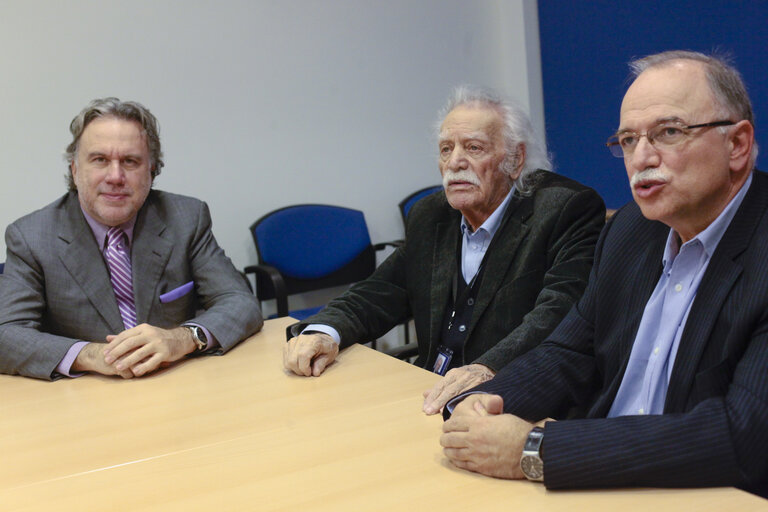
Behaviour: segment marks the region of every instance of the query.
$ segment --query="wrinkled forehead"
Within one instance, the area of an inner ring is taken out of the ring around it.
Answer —
[[[465,138],[471,138],[491,140],[501,135],[503,128],[503,122],[500,115],[496,110],[486,107],[466,105],[462,105],[455,108],[448,113],[441,124],[439,137],[442,141],[460,135]]]

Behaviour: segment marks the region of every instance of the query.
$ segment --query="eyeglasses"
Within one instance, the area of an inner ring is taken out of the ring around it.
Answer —
[[[609,138],[606,144],[612,155],[618,158],[623,158],[632,155],[643,135],[647,138],[648,142],[658,149],[668,149],[681,143],[691,136],[691,130],[698,128],[704,128],[735,125],[735,122],[728,120],[722,120],[702,124],[688,125],[678,121],[664,121],[652,127],[643,134],[633,131],[622,131]]]

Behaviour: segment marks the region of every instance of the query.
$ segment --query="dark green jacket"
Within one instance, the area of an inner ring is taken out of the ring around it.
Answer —
[[[516,357],[539,344],[558,324],[584,291],[592,264],[594,248],[604,222],[605,210],[603,202],[595,191],[561,175],[540,171],[541,176],[531,196],[514,195],[487,254],[484,272],[467,335],[463,364],[481,363],[497,371]],[[371,277],[355,285],[317,314],[292,328],[294,335],[310,323],[332,325],[341,335],[342,347],[378,338],[411,316],[414,320],[419,348],[418,365],[425,366],[433,359],[439,346],[444,313],[452,291],[453,278],[457,273],[457,251],[459,246],[461,214],[448,204],[444,191],[418,201],[409,214],[405,243],[380,265]]]

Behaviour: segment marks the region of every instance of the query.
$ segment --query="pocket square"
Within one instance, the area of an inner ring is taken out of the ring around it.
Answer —
[[[159,299],[161,303],[168,303],[178,299],[189,293],[194,287],[194,280],[187,283],[166,293],[160,295]]]

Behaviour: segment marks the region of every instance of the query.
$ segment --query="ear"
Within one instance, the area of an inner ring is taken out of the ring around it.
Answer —
[[[73,181],[74,180],[77,172],[76,165],[74,158],[70,163],[70,170]]]
[[[750,159],[754,142],[754,129],[750,121],[742,120],[735,125],[730,131],[729,142],[730,167],[732,171],[739,171],[745,169]]]

